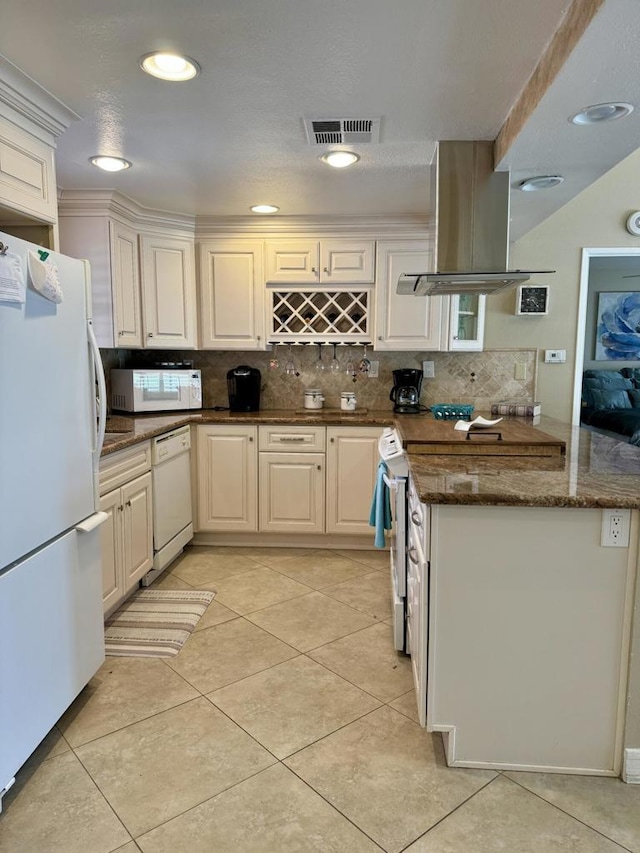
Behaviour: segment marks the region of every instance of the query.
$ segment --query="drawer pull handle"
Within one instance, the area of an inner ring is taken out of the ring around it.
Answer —
[[[418,558],[414,556],[416,552],[416,550],[414,547],[410,547],[407,552],[409,557],[410,561],[415,564],[419,564],[419,560]]]
[[[254,440],[252,436],[249,436],[249,442],[253,442],[253,440]]]
[[[416,511],[412,511],[411,514],[411,521],[417,526],[421,526],[422,524],[422,519],[420,515]]]
[[[322,467],[319,463],[317,466],[317,470],[320,471],[322,470]]]
[[[305,438],[304,436],[281,436],[279,439],[280,442],[304,442]]]

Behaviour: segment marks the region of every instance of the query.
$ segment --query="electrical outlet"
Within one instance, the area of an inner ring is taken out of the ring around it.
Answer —
[[[514,378],[517,380],[526,380],[527,376],[527,365],[524,363],[516,363],[514,366]]]
[[[630,516],[630,511],[626,509],[604,509],[602,515],[601,546],[608,547],[629,547],[629,542]]]
[[[434,378],[435,376],[434,361],[422,361],[423,378]]]
[[[368,378],[378,378],[379,374],[379,361],[370,361],[370,365],[368,373]]]

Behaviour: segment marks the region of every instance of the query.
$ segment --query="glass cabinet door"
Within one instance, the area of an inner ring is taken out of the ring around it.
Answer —
[[[474,351],[479,351],[483,349],[485,306],[486,295],[469,293],[452,295],[450,304],[449,345],[449,350]]]

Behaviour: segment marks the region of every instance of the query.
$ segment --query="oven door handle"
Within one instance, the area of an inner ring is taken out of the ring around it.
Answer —
[[[397,480],[389,478],[388,474],[383,474],[383,480],[390,490],[397,491],[398,487]]]

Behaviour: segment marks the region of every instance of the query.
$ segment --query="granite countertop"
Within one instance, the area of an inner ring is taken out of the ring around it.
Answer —
[[[520,419],[566,442],[566,456],[560,458],[548,457],[463,457],[408,454],[410,468],[420,499],[426,503],[457,504],[542,506],[640,509],[640,449],[627,443],[543,416],[535,419]]]
[[[425,503],[616,508],[640,508],[640,449],[609,437],[542,416],[534,419],[516,418],[517,422],[529,425],[566,442],[566,455],[561,457],[467,456],[408,454],[410,469],[420,497]],[[322,410],[302,413],[284,409],[244,413],[209,410],[158,415],[118,416],[113,419],[118,428],[128,428],[127,432],[106,434],[103,455],[128,447],[185,424],[256,424],[386,426],[392,425],[412,436],[420,435],[422,423],[428,435],[432,415],[394,415],[390,410],[372,410],[350,413]]]
[[[102,456],[126,448],[186,424],[260,424],[281,423],[289,425],[342,426],[348,425],[359,426],[391,426],[394,422],[394,414],[388,410],[370,410],[350,413],[327,410],[317,410],[301,413],[288,409],[261,410],[257,412],[239,413],[203,409],[192,412],[180,412],[157,415],[137,415],[133,416],[117,415],[107,421],[111,421],[118,432],[106,432]]]

